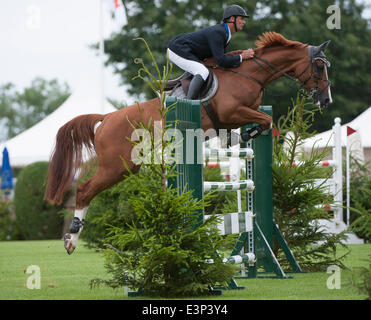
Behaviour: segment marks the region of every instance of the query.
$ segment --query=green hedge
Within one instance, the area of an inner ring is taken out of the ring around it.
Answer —
[[[0,241],[9,240],[18,240],[19,236],[15,221],[11,216],[12,206],[12,202],[3,200],[3,195],[0,190]]]
[[[28,240],[55,239],[61,238],[64,219],[62,215],[58,213],[61,209],[61,207],[54,206],[43,200],[46,184],[46,178],[48,167],[48,162],[36,162],[25,167],[19,174],[15,188],[14,201],[16,216],[16,222],[22,238]]]

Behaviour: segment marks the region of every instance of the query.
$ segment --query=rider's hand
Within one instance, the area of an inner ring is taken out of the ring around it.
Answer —
[[[234,55],[239,54],[241,55],[244,50],[236,50],[234,51],[233,51],[225,53],[226,56],[230,56]]]
[[[241,52],[242,60],[246,60],[252,58],[254,55],[254,51],[253,49],[249,49],[247,50],[243,50],[242,54]]]

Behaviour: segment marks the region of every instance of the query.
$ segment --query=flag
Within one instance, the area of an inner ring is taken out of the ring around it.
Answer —
[[[104,2],[103,3],[111,9],[113,9],[111,10],[117,9],[121,6],[123,6],[122,0],[100,0]]]
[[[280,135],[280,131],[276,129],[273,127],[272,130],[273,137],[279,137]]]
[[[349,136],[357,131],[352,128],[348,126],[346,127],[347,129],[347,136]]]
[[[361,164],[365,163],[364,162],[364,151],[362,146],[361,139],[360,135],[358,131],[348,126],[347,127],[347,151],[352,158],[356,160]]]
[[[115,8],[116,9],[120,6],[122,5],[122,1],[120,0],[114,0]]]
[[[111,32],[120,32],[122,27],[127,23],[126,11],[124,6],[122,0],[102,0],[107,10],[108,11],[109,11],[111,15],[111,19],[106,19],[105,25],[108,34],[111,34]]]

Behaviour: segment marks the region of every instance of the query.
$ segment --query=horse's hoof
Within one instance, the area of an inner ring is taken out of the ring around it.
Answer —
[[[69,255],[72,254],[75,248],[76,247],[72,244],[71,237],[72,239],[71,234],[68,233],[64,235],[64,246],[66,250]]]

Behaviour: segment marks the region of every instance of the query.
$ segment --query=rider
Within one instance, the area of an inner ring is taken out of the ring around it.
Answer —
[[[252,58],[255,52],[251,49],[245,50],[240,50],[240,54],[226,55],[226,46],[228,45],[232,35],[236,32],[242,30],[247,18],[249,17],[244,9],[237,5],[232,5],[225,9],[223,15],[223,23],[213,26],[207,27],[198,31],[186,34],[181,34],[168,42],[168,53],[170,61],[182,69],[194,75],[189,87],[187,99],[194,99],[198,97],[200,89],[206,80],[209,74],[208,70],[202,62],[206,58],[214,57],[217,64],[223,67],[238,67],[242,61]]]

